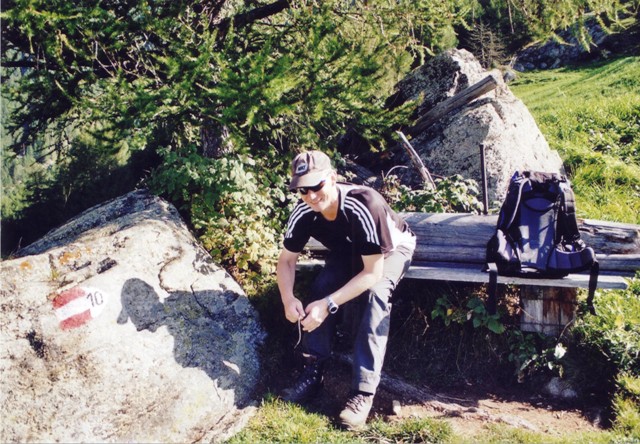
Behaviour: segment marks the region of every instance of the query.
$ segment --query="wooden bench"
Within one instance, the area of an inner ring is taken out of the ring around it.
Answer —
[[[485,264],[486,244],[494,233],[498,215],[478,215],[458,213],[402,213],[417,237],[417,246],[412,264],[404,278],[465,283],[488,284],[489,274],[483,270]],[[520,327],[524,331],[535,331],[556,336],[575,316],[577,289],[589,287],[589,273],[575,273],[559,279],[539,279],[498,276],[498,285],[516,285],[520,287],[521,309]],[[640,225],[627,224],[590,220],[579,220],[579,229],[584,242],[595,250],[600,266],[598,289],[628,289],[628,281],[640,268]],[[325,248],[313,239],[307,246],[309,258],[298,262],[298,269],[306,268],[321,264]]]

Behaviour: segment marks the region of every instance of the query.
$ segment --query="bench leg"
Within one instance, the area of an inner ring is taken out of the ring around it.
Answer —
[[[575,318],[577,303],[577,289],[573,288],[539,287],[541,286],[521,286],[521,310],[520,327],[522,331],[542,333],[549,336],[558,336],[568,324],[572,322]]]

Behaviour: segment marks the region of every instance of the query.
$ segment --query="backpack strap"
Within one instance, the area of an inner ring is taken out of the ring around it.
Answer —
[[[578,228],[575,207],[575,196],[573,191],[567,182],[560,182],[562,204],[562,208],[560,220],[561,224],[561,233],[568,241],[577,241],[581,238]],[[586,247],[581,253],[585,256],[584,261],[591,260],[589,283],[588,289],[587,306],[592,315],[596,314],[595,308],[593,304],[599,273],[599,264],[593,251]]]
[[[531,180],[523,176],[516,172],[513,177],[509,189],[504,201],[503,206],[504,211],[501,211],[499,219],[497,223],[497,228],[506,232],[515,220],[522,195],[524,186]]]
[[[599,265],[598,261],[594,259],[594,261],[591,267],[587,301],[587,306],[589,311],[592,315],[596,315],[595,306],[594,308],[593,301],[597,285],[597,281],[599,273]]]
[[[575,205],[575,196],[573,191],[567,183],[563,181],[559,184],[561,192],[561,199],[560,224],[560,228],[559,233],[563,236],[565,236],[565,240],[573,241],[579,238],[580,236],[577,224]]]
[[[529,178],[516,172],[511,179],[511,182],[500,212],[497,224],[496,232],[501,231],[506,234],[517,216],[519,206],[524,186],[530,182]],[[487,262],[484,269],[489,272],[489,278],[487,306],[487,310],[489,314],[495,314],[497,309],[497,284],[498,270],[497,263],[493,262]]]
[[[487,266],[489,274],[488,294],[487,307],[487,312],[492,315],[496,313],[497,307],[496,297],[497,293],[497,283],[498,271],[496,263],[488,263]]]

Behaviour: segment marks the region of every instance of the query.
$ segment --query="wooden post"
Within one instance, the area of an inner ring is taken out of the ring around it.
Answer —
[[[550,336],[558,336],[568,324],[570,324],[575,319],[577,303],[577,289],[573,288],[566,288],[531,286],[522,286],[520,290],[521,294],[521,305],[522,311],[520,321],[520,330],[530,332],[538,332]]]
[[[486,167],[485,148],[484,144],[480,144],[481,173],[482,184],[483,196],[483,214],[487,216],[489,207],[488,200],[488,189],[486,173]]]

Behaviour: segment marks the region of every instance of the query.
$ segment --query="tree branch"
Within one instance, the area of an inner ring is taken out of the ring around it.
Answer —
[[[291,6],[289,0],[277,0],[274,2],[254,9],[222,20],[217,26],[219,29],[219,36],[218,40],[221,41],[225,38],[232,23],[235,28],[243,28],[257,21],[279,13]]]

